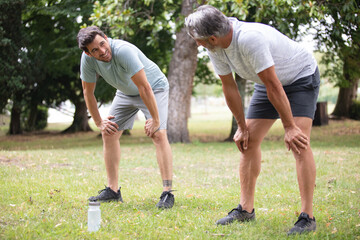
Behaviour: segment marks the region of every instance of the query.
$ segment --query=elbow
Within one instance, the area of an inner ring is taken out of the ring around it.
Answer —
[[[138,88],[140,95],[147,95],[152,93],[152,89],[150,85],[151,84],[146,84],[145,86],[141,86]]]
[[[270,101],[275,98],[279,98],[278,97],[283,95],[284,91],[284,90],[281,84],[272,84],[274,85],[266,86],[267,92],[268,97]]]

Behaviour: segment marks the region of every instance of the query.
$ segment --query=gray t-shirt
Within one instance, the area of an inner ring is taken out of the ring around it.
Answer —
[[[112,53],[112,60],[109,62],[105,62],[99,61],[94,58],[82,53],[80,70],[81,74],[80,76],[83,81],[92,83],[97,81],[96,73],[104,78],[106,82],[126,95],[133,96],[139,95],[138,89],[131,79],[133,75],[142,69],[144,69],[147,79],[153,90],[160,89],[168,90],[169,85],[166,77],[155,63],[146,57],[137,47],[130,43],[122,40],[115,40],[108,38],[109,43]]]
[[[275,71],[279,79],[283,86],[290,85],[298,79],[311,75],[315,72],[317,65],[316,61],[312,54],[306,50],[303,46],[289,38],[270,26],[259,23],[254,23],[242,22],[234,18],[229,18],[233,28],[233,32],[232,41],[229,47],[225,49],[218,49],[213,52],[207,49],[207,51],[216,73],[219,75],[226,75],[235,72],[244,79],[251,80],[259,84],[263,84],[257,74],[262,71],[272,66],[275,66]]]

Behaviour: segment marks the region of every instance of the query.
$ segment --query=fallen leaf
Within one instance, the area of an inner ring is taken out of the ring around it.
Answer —
[[[60,227],[58,226],[62,225],[62,223],[58,223],[60,224],[55,225],[55,228]]]

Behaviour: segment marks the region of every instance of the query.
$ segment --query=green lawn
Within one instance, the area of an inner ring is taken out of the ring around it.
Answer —
[[[263,152],[262,171],[257,182],[255,208],[257,221],[249,223],[237,223],[227,226],[216,226],[215,222],[239,203],[239,178],[238,174],[239,154],[234,143],[221,142],[228,136],[230,128],[230,119],[218,119],[208,115],[201,118],[193,116],[188,124],[192,140],[192,144],[172,144],[174,159],[174,185],[176,201],[173,209],[162,211],[154,208],[163,189],[156,161],[154,148],[150,140],[143,133],[143,122],[137,122],[131,136],[124,136],[121,141],[122,155],[120,166],[120,181],[124,203],[105,203],[101,205],[102,223],[99,232],[91,233],[87,232],[87,198],[103,188],[106,181],[106,176],[102,156],[102,142],[98,132],[67,135],[53,134],[26,135],[11,137],[2,134],[0,138],[0,239],[240,239],[287,239],[286,233],[296,220],[300,209],[300,201],[296,179],[295,162],[290,153],[286,151],[283,141],[283,132],[280,122],[276,123],[262,145]],[[318,228],[314,234],[293,237],[289,239],[360,239],[360,121],[331,121],[329,126],[313,128],[312,143],[317,169],[317,176],[314,200],[314,212]],[[51,125],[48,130],[61,129],[66,127]]]

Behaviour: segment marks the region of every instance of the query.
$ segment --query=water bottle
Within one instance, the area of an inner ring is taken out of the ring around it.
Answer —
[[[100,202],[89,202],[88,217],[88,231],[92,232],[97,231],[99,230],[101,221],[101,217]]]

